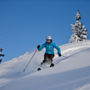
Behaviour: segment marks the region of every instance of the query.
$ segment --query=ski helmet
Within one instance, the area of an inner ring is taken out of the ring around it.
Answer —
[[[48,40],[52,40],[52,38],[53,37],[49,36],[45,39]]]
[[[52,38],[53,37],[49,36],[46,38],[46,41],[49,45],[52,41]]]

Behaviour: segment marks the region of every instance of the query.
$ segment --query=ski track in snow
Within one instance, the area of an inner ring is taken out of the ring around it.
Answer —
[[[58,57],[56,50],[55,51],[56,54],[54,59],[55,67],[49,68],[44,69],[40,71],[36,71],[37,66],[38,66],[43,59],[44,51],[46,50],[40,51],[42,52],[37,52],[31,63],[29,65],[26,71],[27,72],[22,72],[24,68],[24,67],[32,56],[34,54],[28,52],[21,56],[17,58],[15,58],[9,61],[5,62],[1,64],[0,65],[0,90],[35,90],[90,90],[90,54],[89,56],[90,50],[90,40],[78,43],[66,44],[62,46],[60,46],[62,53],[62,55],[65,57]]]

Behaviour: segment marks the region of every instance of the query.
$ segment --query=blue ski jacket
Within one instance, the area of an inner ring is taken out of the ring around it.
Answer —
[[[54,48],[56,48],[58,52],[58,54],[61,54],[61,50],[56,44],[52,42],[49,44],[47,42],[43,44],[42,44],[38,50],[41,51],[44,47],[46,50],[47,51],[44,53],[48,54],[53,54],[54,56]]]

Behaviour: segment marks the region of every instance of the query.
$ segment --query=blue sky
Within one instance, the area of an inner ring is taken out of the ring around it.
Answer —
[[[46,36],[50,35],[53,37],[53,41],[56,42],[57,45],[61,45],[67,43],[68,43],[69,40],[72,33],[71,27],[70,24],[74,24],[75,23],[75,19],[76,11],[79,9],[81,13],[82,17],[82,19],[81,20],[86,27],[90,35],[90,32],[90,10],[90,0],[0,0],[0,48],[2,48],[4,49],[3,54],[4,52],[5,56],[2,61],[6,61],[19,56],[23,54],[27,51],[31,52],[35,49],[38,44],[41,44],[45,42],[45,40]],[[90,39],[90,36],[87,38]]]

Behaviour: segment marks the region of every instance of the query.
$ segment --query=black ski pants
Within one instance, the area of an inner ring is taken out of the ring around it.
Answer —
[[[52,63],[54,56],[53,54],[45,54],[44,57],[44,61],[48,60],[47,59],[47,58],[51,60]]]

